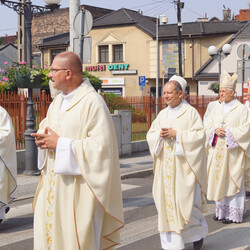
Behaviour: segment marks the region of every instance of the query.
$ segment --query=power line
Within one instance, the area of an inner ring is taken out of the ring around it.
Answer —
[[[172,5],[164,9],[160,12],[157,14],[160,14],[168,11],[169,9],[173,7],[173,3]]]
[[[143,12],[147,13],[148,16],[150,13],[156,13],[157,12],[158,14],[158,9],[162,9],[163,3],[160,4],[154,7],[149,9],[150,10],[146,10]],[[165,3],[164,4],[165,6]]]
[[[192,10],[187,7],[184,8],[188,10],[191,12],[201,17],[205,17],[204,16]]]
[[[133,7],[131,7],[131,9],[135,9],[147,6],[156,4],[157,3],[166,3],[166,0],[151,0],[154,2],[147,3],[139,6]],[[167,0],[169,1],[171,0]]]

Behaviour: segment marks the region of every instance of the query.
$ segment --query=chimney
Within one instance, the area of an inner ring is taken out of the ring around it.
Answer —
[[[229,9],[224,9],[223,12],[223,19],[224,21],[231,20],[232,20],[231,17],[231,9],[227,8]]]

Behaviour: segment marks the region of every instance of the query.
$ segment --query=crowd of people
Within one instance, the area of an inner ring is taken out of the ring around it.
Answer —
[[[41,122],[37,133],[31,134],[38,148],[38,167],[41,172],[41,179],[33,201],[34,215],[34,250],[55,249],[81,249],[85,250],[112,249],[120,242],[120,230],[124,225],[119,159],[115,130],[109,111],[103,99],[93,88],[87,79],[82,79],[82,62],[74,52],[62,52],[55,57],[51,66],[49,76],[52,80],[53,86],[58,92],[49,108],[45,119]],[[236,99],[235,94],[237,75],[230,76],[227,72],[222,72],[220,80],[219,100],[209,104],[203,122],[196,109],[187,103],[183,98],[187,83],[185,79],[175,75],[164,85],[164,96],[167,107],[161,111],[152,124],[147,134],[147,139],[152,157],[154,174],[153,195],[158,214],[158,224],[162,249],[184,249],[185,243],[192,242],[195,250],[202,247],[204,239],[208,233],[208,227],[203,213],[206,209],[206,200],[215,201],[215,220],[226,224],[243,222],[246,198],[250,191],[250,115],[249,111],[250,87],[247,101],[245,106]],[[16,188],[16,160],[15,139],[11,119],[5,110],[0,106],[0,223],[4,220],[10,204],[14,200],[13,193]]]

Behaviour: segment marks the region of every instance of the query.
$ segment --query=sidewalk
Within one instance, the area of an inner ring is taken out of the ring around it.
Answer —
[[[152,166],[153,160],[148,150],[144,152],[133,153],[131,156],[125,156],[120,158],[120,165],[121,179],[125,179],[135,177],[140,177],[147,176],[151,174],[152,174]],[[18,186],[14,196],[19,200],[31,198],[34,196],[36,189],[40,179],[40,176],[29,176],[21,174],[18,174],[17,178],[17,182]]]

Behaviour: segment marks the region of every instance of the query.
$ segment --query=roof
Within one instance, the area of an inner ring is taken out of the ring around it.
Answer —
[[[68,46],[69,44],[69,32],[67,32],[54,36],[45,38],[40,40],[40,44],[38,44],[39,49],[40,48],[47,47],[64,46]]]
[[[94,20],[92,29],[104,28],[112,26],[113,27],[122,26],[133,25],[137,27],[150,35],[154,40],[156,37],[156,26],[155,19],[151,17],[143,15],[139,12],[123,8],[112,12],[105,15]],[[232,20],[228,21],[212,22],[195,22],[183,23],[183,27],[182,38],[199,37],[209,36],[224,35],[228,35],[237,33],[240,29],[246,25],[246,21],[243,22]],[[177,39],[178,33],[177,24],[169,24],[165,25],[159,25],[159,40]],[[65,33],[60,35],[46,38],[41,40],[41,42],[37,47],[41,47],[57,45],[69,45],[69,33]]]
[[[9,44],[1,46],[0,47],[0,68],[4,68],[7,66],[3,63],[5,62],[12,61],[17,61],[18,57],[18,53],[17,48],[16,46],[10,43]]]
[[[0,47],[0,51],[1,51],[8,47],[9,46],[11,46],[15,48],[16,49],[18,48],[12,43],[7,43],[9,44],[1,45]]]
[[[195,22],[183,23],[183,27],[182,36],[183,38],[187,38],[191,36],[194,37],[200,37],[210,35],[228,34],[232,34],[236,33],[240,29],[245,26],[247,22],[231,21],[233,20],[229,21],[225,21],[213,22],[209,21],[203,22]],[[178,33],[177,24],[169,24],[167,25],[160,25],[159,28],[159,38],[164,39],[172,39],[177,37]]]
[[[97,28],[111,26],[119,26],[130,25],[134,25],[140,28],[152,36],[156,35],[155,34],[155,25],[154,18],[147,16],[145,16],[140,13],[139,12],[123,8],[120,9],[112,12],[95,20],[93,26],[93,28]]]
[[[229,44],[236,39],[249,39],[250,37],[250,22],[241,22],[244,23],[244,26],[239,29],[237,33],[235,33],[231,39],[227,42]],[[195,78],[199,79],[201,78],[205,78],[206,76],[206,74],[201,72],[215,59],[211,57],[212,58],[209,58],[195,74]],[[221,51],[222,50],[222,46],[221,48],[217,51]],[[218,78],[218,73],[217,75],[217,80]]]

